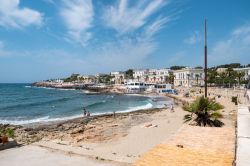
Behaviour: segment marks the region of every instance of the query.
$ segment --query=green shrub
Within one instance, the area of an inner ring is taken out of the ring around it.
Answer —
[[[202,96],[203,97],[198,97],[193,103],[184,105],[183,108],[186,112],[187,111],[191,113],[184,116],[185,123],[191,120],[194,120],[198,126],[209,126],[220,127],[224,124],[218,119],[222,118],[222,114],[219,111],[219,110],[225,108],[220,104],[218,103],[213,100],[206,98]]]
[[[235,103],[236,106],[238,104],[237,97],[238,96],[233,96],[231,101]]]
[[[14,130],[11,128],[2,128],[4,127],[0,128],[0,136],[6,136],[10,138],[14,138],[15,137]]]

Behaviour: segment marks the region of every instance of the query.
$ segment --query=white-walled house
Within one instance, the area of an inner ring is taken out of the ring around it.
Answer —
[[[147,82],[152,83],[166,83],[169,76],[170,69],[150,69],[149,72],[148,78]]]
[[[233,70],[237,72],[242,72],[246,74],[244,76],[243,79],[246,80],[250,79],[250,67],[245,67],[247,68],[234,68]]]
[[[139,81],[145,82],[146,81],[146,77],[149,73],[149,69],[141,69],[137,70],[133,70],[133,76],[134,80]]]
[[[112,82],[113,80],[115,84],[123,84],[124,82],[125,76],[125,72],[117,71],[115,72],[111,72],[110,75],[114,77],[112,80]]]
[[[174,86],[182,86],[186,87],[199,86],[203,86],[204,84],[204,70],[202,69],[184,68],[182,69],[173,71],[174,77]]]
[[[91,83],[95,83],[96,81],[96,77],[92,75],[81,75],[77,76],[77,81],[74,82],[86,83],[88,84]]]
[[[134,70],[133,76],[134,78],[134,80],[148,83],[166,83],[167,81],[167,79],[169,75],[170,69],[143,69],[141,70]]]

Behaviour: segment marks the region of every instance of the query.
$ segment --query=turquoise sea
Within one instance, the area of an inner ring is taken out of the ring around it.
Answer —
[[[37,122],[44,122],[68,119],[70,119],[83,116],[83,107],[93,115],[117,112],[126,112],[157,107],[163,107],[165,104],[170,102],[165,99],[157,97],[148,97],[136,95],[127,95],[105,94],[93,94],[86,91],[80,90],[75,90],[53,89],[45,88],[33,87],[29,84],[0,84],[0,123],[5,124],[25,124]]]

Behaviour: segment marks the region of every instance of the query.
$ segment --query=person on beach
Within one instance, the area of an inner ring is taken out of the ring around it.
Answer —
[[[170,107],[171,108],[171,112],[174,112],[174,107],[172,103]]]
[[[90,112],[88,110],[87,115],[87,117],[90,117]]]
[[[85,108],[85,107],[83,108],[84,112],[84,118],[87,114],[87,112]]]

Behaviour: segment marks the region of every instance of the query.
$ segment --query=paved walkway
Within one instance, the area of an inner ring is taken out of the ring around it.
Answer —
[[[204,166],[230,166],[234,163],[235,145],[235,128],[232,126],[219,128],[203,127],[184,125],[177,134],[167,141],[157,146],[141,157],[134,165],[137,166],[161,166],[165,165],[170,166],[175,166],[179,165],[184,166],[190,166],[197,165]]]
[[[0,166],[119,166],[122,164],[117,164],[112,162],[106,161],[102,161],[90,158],[77,154],[50,149],[43,148],[38,146],[30,145],[26,146],[22,147],[9,149],[2,151],[0,151]]]
[[[238,110],[237,123],[237,147],[236,164],[238,166],[250,166],[250,112],[248,106],[239,106]]]

